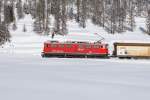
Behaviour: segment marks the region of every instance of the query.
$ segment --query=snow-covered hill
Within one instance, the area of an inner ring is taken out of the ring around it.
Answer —
[[[143,33],[140,29],[143,28],[145,28],[145,18],[136,18],[136,28],[134,32],[127,31],[127,32],[119,34],[119,33],[114,35],[112,34],[108,34],[104,29],[94,25],[89,21],[87,23],[87,27],[84,29],[79,27],[77,23],[74,21],[69,21],[68,24],[69,34],[66,36],[55,36],[54,40],[65,41],[73,40],[80,41],[97,41],[101,39],[101,37],[93,33],[97,33],[106,39],[102,42],[105,42],[110,44],[110,50],[114,49],[113,48],[113,43],[118,41],[125,42],[150,42],[150,36],[147,36],[149,35]],[[17,21],[17,25],[18,29],[15,31],[13,31],[10,27],[12,37],[11,39],[11,43],[8,43],[3,46],[3,48],[0,48],[0,52],[11,53],[11,54],[15,53],[20,54],[27,54],[40,55],[40,54],[42,50],[43,42],[47,40],[51,40],[51,36],[42,36],[38,35],[32,31],[33,21],[33,20],[30,15],[26,16],[25,17],[25,18],[21,20]],[[28,32],[22,32],[24,24],[26,25],[27,31]]]

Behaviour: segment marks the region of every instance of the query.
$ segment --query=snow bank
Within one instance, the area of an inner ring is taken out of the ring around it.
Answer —
[[[39,56],[27,55],[14,55],[0,54],[0,100],[51,100],[49,99],[56,100],[101,100],[99,99],[106,100],[150,100],[150,81],[149,79],[150,75],[150,62],[145,60],[130,60],[108,59],[64,59],[66,58],[58,59],[60,58],[43,59]]]

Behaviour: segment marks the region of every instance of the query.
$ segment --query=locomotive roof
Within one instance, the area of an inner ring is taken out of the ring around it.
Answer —
[[[101,44],[105,45],[105,43],[97,42],[91,42],[79,41],[67,41],[63,42],[55,41],[47,41],[44,43],[59,43],[72,44],[72,43],[79,44]]]

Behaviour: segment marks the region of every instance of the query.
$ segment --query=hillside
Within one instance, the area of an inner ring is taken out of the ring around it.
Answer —
[[[79,41],[89,41],[89,42],[93,41],[97,41],[101,39],[100,35],[101,36],[106,39],[102,42],[108,43],[109,45],[110,50],[114,49],[112,44],[115,42],[120,42],[118,41],[125,42],[150,42],[150,36],[142,32],[141,28],[145,29],[145,18],[136,18],[136,27],[134,31],[135,32],[127,31],[123,33],[111,34],[110,34],[106,32],[103,28],[99,28],[98,26],[94,25],[90,22],[90,19],[87,23],[87,27],[84,29],[78,26],[80,25],[74,21],[70,21],[67,23],[69,32],[68,34],[64,36],[58,35],[55,36],[53,40],[64,41],[68,41],[72,40]],[[40,55],[40,54],[42,51],[42,49],[44,41],[51,40],[51,35],[47,36],[38,35],[37,33],[33,32],[33,26],[32,28],[33,22],[33,21],[30,15],[29,15],[24,18],[24,19],[17,21],[17,25],[18,29],[15,31],[13,31],[10,27],[11,38],[11,42],[4,45],[3,44],[3,48],[0,48],[0,52],[7,53],[27,54]],[[27,32],[23,32],[23,27],[24,23],[26,26]],[[98,33],[98,35],[97,35],[93,33]]]

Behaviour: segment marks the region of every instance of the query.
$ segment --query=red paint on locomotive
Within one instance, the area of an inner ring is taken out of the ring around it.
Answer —
[[[44,47],[43,49],[42,56],[59,56],[57,55],[65,56],[69,56],[69,55],[73,56],[77,55],[88,56],[107,57],[108,55],[108,44],[105,44],[97,42],[93,43],[85,42],[78,42],[72,41],[64,42],[52,41],[48,41],[44,43]]]

